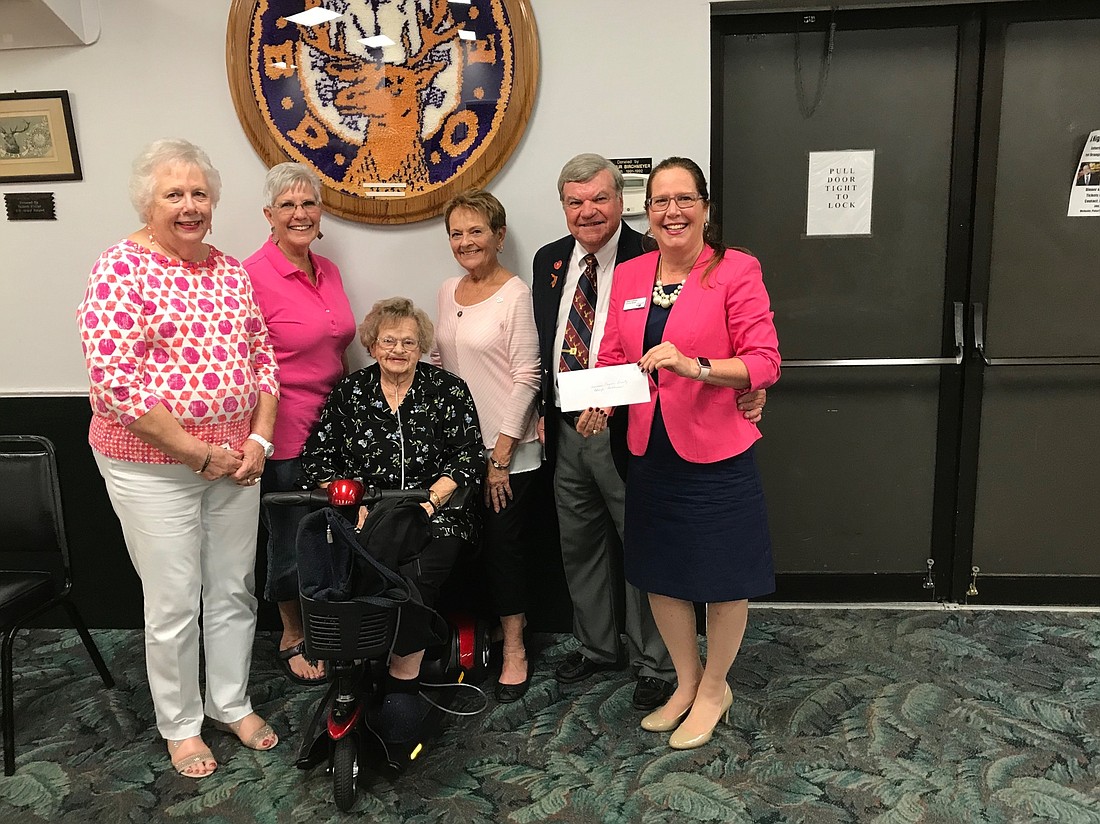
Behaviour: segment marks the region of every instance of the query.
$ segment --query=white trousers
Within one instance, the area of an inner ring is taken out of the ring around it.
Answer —
[[[95,458],[123,531],[129,555],[142,583],[144,599],[145,644],[148,676],[159,733],[166,739],[177,740],[199,735],[205,709],[199,687],[200,601],[206,670],[205,716],[232,724],[252,712],[247,687],[256,624],[255,565],[260,486],[240,486],[228,479],[209,482],[182,465],[145,464],[116,460],[95,452]]]

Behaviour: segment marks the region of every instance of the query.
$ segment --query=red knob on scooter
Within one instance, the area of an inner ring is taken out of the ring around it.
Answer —
[[[331,482],[327,488],[329,504],[333,506],[351,506],[359,504],[362,500],[365,492],[364,484],[360,481],[353,479],[339,479]]]

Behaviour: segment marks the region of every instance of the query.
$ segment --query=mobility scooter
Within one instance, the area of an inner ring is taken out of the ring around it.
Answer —
[[[415,735],[405,740],[387,740],[378,722],[379,688],[403,615],[414,606],[410,582],[398,571],[375,558],[394,554],[363,547],[351,520],[363,504],[375,514],[403,503],[429,500],[425,490],[379,490],[355,480],[337,480],[325,489],[270,493],[264,496],[264,505],[306,505],[318,509],[304,517],[297,538],[305,655],[325,662],[330,685],[324,697],[314,706],[304,727],[296,765],[305,770],[326,762],[332,771],[335,802],[340,811],[350,810],[356,799],[361,768],[368,762],[395,775],[419,757],[437,730],[444,714],[471,715],[482,712],[487,702],[480,689],[465,682],[468,672],[486,665],[489,653],[488,627],[467,617],[445,619],[434,613],[439,643],[427,649],[421,671],[421,693],[424,710]],[[479,696],[474,710],[452,709],[454,693],[464,690]],[[318,569],[331,586],[319,588],[306,579],[316,580]]]

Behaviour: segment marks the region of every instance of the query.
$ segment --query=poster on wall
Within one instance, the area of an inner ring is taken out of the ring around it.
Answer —
[[[1088,137],[1076,168],[1070,192],[1068,216],[1100,216],[1100,130],[1093,130]]]
[[[809,152],[806,236],[871,236],[874,166],[875,150]]]

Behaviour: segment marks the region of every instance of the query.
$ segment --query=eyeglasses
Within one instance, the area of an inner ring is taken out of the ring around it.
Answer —
[[[419,348],[419,341],[407,338],[399,340],[391,337],[378,338],[377,342],[384,350],[392,350],[400,343],[405,350],[413,350]]]
[[[666,211],[673,200],[680,209],[691,209],[698,201],[705,200],[700,194],[680,194],[673,197],[665,196],[661,196],[650,198],[645,201],[645,206],[653,211],[660,212]]]
[[[280,215],[289,216],[293,215],[300,206],[305,212],[311,212],[320,209],[320,204],[312,199],[308,199],[297,203],[290,201],[284,201],[275,205],[274,208]]]

